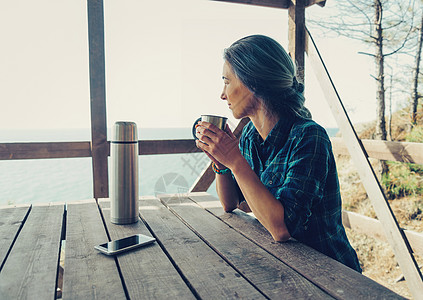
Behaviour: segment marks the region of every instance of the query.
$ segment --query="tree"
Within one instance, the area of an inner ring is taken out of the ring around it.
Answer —
[[[384,61],[385,57],[384,52],[384,40],[383,42],[384,37],[383,34],[384,28],[382,24],[384,10],[383,9],[382,2],[379,0],[374,0],[374,7],[375,11],[374,16],[374,34],[370,36],[374,41],[376,50],[374,55],[376,68],[377,91],[377,95],[376,99],[377,101],[376,112],[377,116],[376,121],[375,137],[378,139],[386,140],[387,132],[386,134],[385,115],[385,82]]]
[[[385,69],[386,59],[404,50],[411,37],[411,33],[413,28],[414,12],[413,11],[414,1],[410,0],[338,0],[335,5],[339,13],[335,16],[331,16],[325,19],[314,20],[311,18],[310,24],[325,28],[327,32],[334,32],[339,35],[358,40],[363,41],[368,50],[359,53],[372,56],[375,63],[375,75],[372,76],[377,81],[376,96],[376,119],[375,138],[385,140],[387,136],[385,117]]]
[[[420,97],[418,91],[420,67],[421,56],[423,40],[423,10],[421,13],[420,27],[418,29],[418,40],[416,49],[415,62],[413,70],[412,81],[411,99],[410,112],[410,122],[409,131],[416,125],[417,121],[417,113],[418,101]]]

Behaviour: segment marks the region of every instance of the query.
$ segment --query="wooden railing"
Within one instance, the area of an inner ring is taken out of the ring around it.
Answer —
[[[91,142],[55,142],[33,143],[27,142],[29,143],[0,143],[0,160],[34,159],[66,158],[91,157]],[[184,140],[143,140],[139,141],[139,154],[142,155],[167,154],[188,153],[201,152],[195,146],[193,139],[188,139]],[[108,150],[107,155],[110,156],[110,142],[108,142]]]
[[[423,143],[401,142],[390,141],[372,140],[367,140],[360,140],[365,149],[368,157],[383,160],[396,161],[408,163],[423,164]],[[333,148],[335,154],[344,154],[349,152],[341,137],[332,137],[331,140]]]
[[[387,241],[381,222],[379,220],[375,219],[352,212],[347,211],[343,211],[342,217],[343,225],[347,228],[351,229],[355,231],[385,242]],[[403,232],[407,238],[414,253],[419,255],[423,257],[423,234],[421,233],[403,229]]]
[[[0,160],[44,159],[59,158],[75,158],[92,157],[92,146],[91,142],[56,142],[30,143],[0,143]],[[389,160],[407,163],[423,164],[423,143],[396,142],[375,140],[360,140],[366,152],[368,157],[383,160]],[[193,139],[182,139],[178,140],[139,140],[139,155],[173,154],[194,153],[201,152],[196,146]],[[191,192],[206,191],[212,183],[214,179],[214,174],[211,169],[209,164],[201,173],[200,176],[189,190]],[[342,139],[334,136],[331,140],[333,147],[333,151],[335,155],[345,155],[349,153]],[[248,120],[242,120],[239,125],[234,131],[235,135],[239,136],[243,127]],[[108,157],[110,154],[110,142],[108,142],[106,151]],[[94,171],[93,173],[93,182],[99,182]],[[107,176],[103,176],[102,180],[108,181]],[[103,182],[103,186],[108,186],[108,182]]]
[[[36,142],[18,143],[0,143],[0,160],[37,159],[64,158],[91,157],[91,143],[87,141],[81,142],[46,142],[40,143]],[[388,160],[408,163],[423,164],[423,143],[399,142],[375,140],[361,140],[363,146],[367,153],[368,157],[383,160]],[[142,155],[195,153],[201,151],[195,147],[194,139],[181,139],[177,140],[139,140],[139,154]],[[331,137],[334,155],[348,155],[348,151],[341,137]]]

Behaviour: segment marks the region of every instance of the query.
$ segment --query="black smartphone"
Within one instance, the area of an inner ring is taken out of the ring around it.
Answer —
[[[136,248],[146,245],[150,244],[156,241],[155,238],[140,234],[135,235],[131,236],[121,239],[98,245],[95,246],[95,250],[96,249],[107,255],[113,255]]]

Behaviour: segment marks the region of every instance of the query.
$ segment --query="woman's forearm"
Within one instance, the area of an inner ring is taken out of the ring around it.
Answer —
[[[222,205],[225,212],[230,212],[237,208],[239,200],[238,195],[234,181],[231,174],[227,173],[228,174],[216,174],[216,187],[217,193]]]
[[[238,161],[235,167],[233,167],[232,171],[243,194],[251,210],[260,222],[271,234],[276,241],[285,241],[290,238],[290,236],[284,220],[284,208],[281,202],[272,195],[256,175],[244,158],[243,160]]]

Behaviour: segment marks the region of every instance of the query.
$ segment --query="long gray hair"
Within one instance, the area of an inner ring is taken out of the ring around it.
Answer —
[[[224,50],[224,58],[231,66],[235,74],[247,88],[251,90],[257,98],[261,100],[269,114],[276,114],[280,117],[289,114],[304,118],[311,118],[311,114],[308,109],[304,106],[305,99],[303,94],[305,86],[296,79],[296,68],[291,58],[281,45],[272,38],[262,35],[252,35],[243,38],[235,42],[228,48]]]

